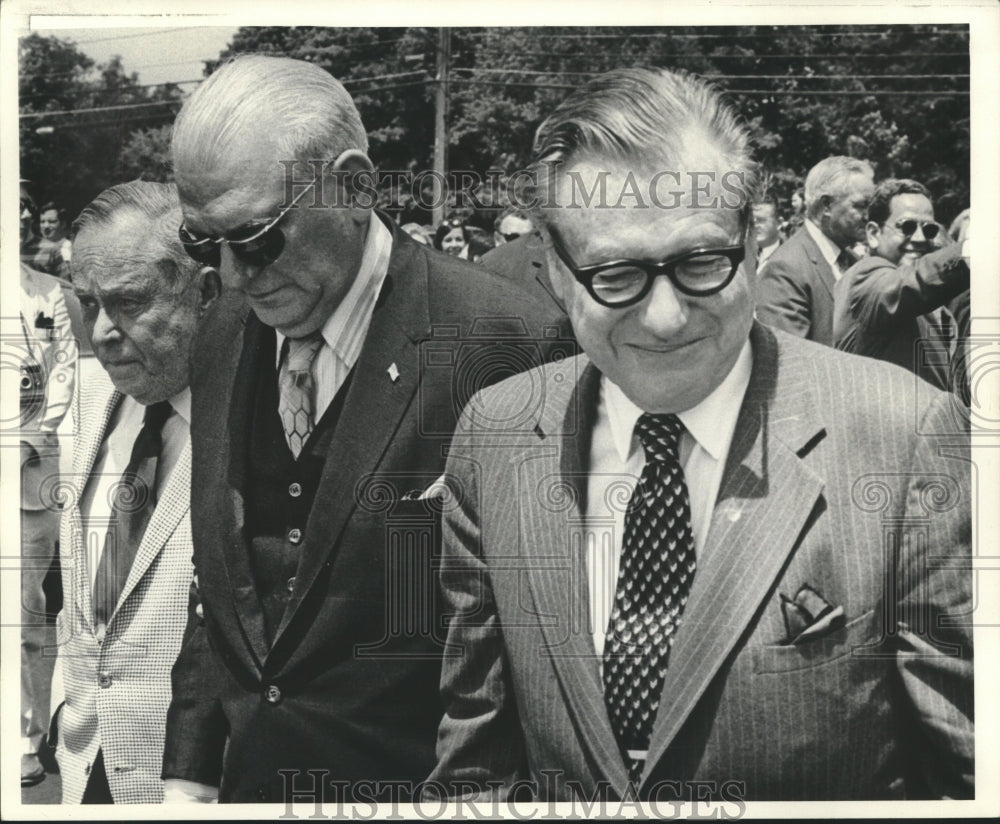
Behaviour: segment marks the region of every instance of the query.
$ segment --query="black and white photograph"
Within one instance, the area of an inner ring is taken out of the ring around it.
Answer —
[[[0,807],[5,820],[214,818],[459,819],[972,817],[998,815],[1000,648],[1000,299],[999,6],[979,2],[824,6],[559,3],[271,4],[256,10],[177,1],[155,9],[13,0],[0,10],[2,297]],[[19,222],[19,291],[12,280],[14,223]]]

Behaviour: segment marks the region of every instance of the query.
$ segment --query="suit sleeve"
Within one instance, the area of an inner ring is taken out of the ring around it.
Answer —
[[[462,442],[468,443],[470,434],[456,434],[446,470],[458,502],[443,518],[443,561],[440,575],[444,612],[449,624],[440,686],[445,711],[438,732],[437,763],[424,791],[425,799],[442,793],[447,797],[478,798],[507,796],[507,789],[525,773],[524,743],[509,675],[501,623],[491,586],[489,570],[480,548],[479,493],[476,481],[476,463],[471,450],[464,449]],[[458,432],[464,432],[464,417]]]
[[[900,536],[897,572],[898,645],[896,662],[901,678],[907,711],[906,732],[913,735],[914,786],[908,788],[909,796],[935,798],[974,798],[974,746],[972,626],[974,620],[971,551],[971,474],[967,423],[956,428],[956,416],[964,417],[964,412],[951,396],[941,395],[920,422],[919,432],[941,433],[935,437],[920,437],[914,454],[902,529],[910,534]],[[920,539],[926,528],[926,542]],[[952,432],[956,437],[940,437]]]
[[[218,686],[222,681],[221,666],[209,642],[204,620],[197,612],[198,598],[196,585],[193,581],[188,620],[180,653],[171,672],[172,697],[167,717],[162,779],[181,779],[204,785],[219,786],[222,774],[223,756],[228,735],[228,725],[218,695]]]
[[[908,321],[945,305],[970,287],[970,271],[961,256],[961,244],[954,244],[924,256],[913,263],[897,267],[886,261],[886,265],[874,269],[852,280],[848,294],[850,311],[859,328],[869,333],[881,330],[891,330],[896,322],[902,320]]]
[[[761,271],[758,278],[756,315],[761,322],[801,337],[808,337],[811,328],[812,300],[810,288],[795,268],[793,264],[785,259],[772,257]]]

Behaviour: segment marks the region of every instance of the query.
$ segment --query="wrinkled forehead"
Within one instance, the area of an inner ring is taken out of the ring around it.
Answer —
[[[171,257],[171,251],[168,247],[169,227],[181,219],[179,210],[172,210],[157,218],[151,218],[137,209],[122,209],[113,214],[109,220],[87,224],[77,234],[73,243],[73,260],[74,275],[91,276],[114,271],[129,271],[148,266]]]
[[[889,220],[905,219],[910,217],[930,220],[934,220],[934,211],[931,201],[926,197],[918,193],[905,193],[893,197],[890,202]]]

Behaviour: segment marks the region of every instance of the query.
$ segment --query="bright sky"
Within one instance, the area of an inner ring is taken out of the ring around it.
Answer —
[[[38,30],[39,34],[73,40],[83,52],[100,64],[105,63],[114,55],[121,55],[126,73],[138,72],[142,85],[197,80],[203,77],[203,60],[216,58],[231,40],[237,28],[225,27],[181,28],[177,27],[147,28],[102,28]],[[193,90],[195,84],[190,83],[182,86],[185,91]]]

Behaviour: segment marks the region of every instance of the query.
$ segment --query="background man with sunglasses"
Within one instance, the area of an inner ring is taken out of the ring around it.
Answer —
[[[856,260],[851,248],[865,239],[865,210],[874,188],[872,166],[866,161],[844,156],[832,156],[824,159],[811,168],[806,177],[804,193],[806,216],[802,227],[774,252],[760,269],[757,293],[757,317],[764,323],[805,338],[832,346],[833,291],[835,285]]]
[[[446,510],[442,583],[452,616],[442,682],[446,710],[428,794],[519,793],[529,778],[542,799],[624,797],[630,780],[639,796],[660,799],[816,799],[972,796],[973,765],[971,633],[960,617],[970,610],[968,465],[938,453],[942,443],[961,455],[969,437],[951,398],[888,364],[855,358],[755,322],[755,241],[748,213],[757,184],[748,131],[712,88],[691,76],[636,69],[608,72],[563,102],[539,129],[534,146],[540,189],[556,196],[537,216],[548,250],[550,272],[585,354],[514,377],[479,394],[462,417],[449,455],[448,476],[459,504]],[[716,182],[666,207],[626,198],[624,207],[571,204],[572,177],[589,192],[603,176],[608,191],[641,191],[664,171]],[[538,384],[546,389],[537,415],[515,419],[511,413]],[[732,206],[718,183],[728,171],[743,182],[740,203]],[[934,547],[935,564],[927,564],[921,546]]]
[[[443,646],[436,578],[440,524],[434,502],[446,448],[462,405],[476,389],[541,362],[554,347],[530,298],[509,282],[418,244],[366,201],[353,174],[372,170],[362,121],[347,91],[328,73],[304,61],[248,55],[221,67],[190,96],[176,121],[172,150],[184,215],[180,236],[191,257],[218,263],[227,290],[200,338],[192,376],[192,527],[200,603],[175,668],[164,765],[168,800],[281,801],[314,787],[320,798],[352,800],[359,781],[380,782],[405,801],[431,770],[441,706],[438,691]]]
[[[867,242],[872,254],[858,262],[846,273],[835,289],[834,337],[837,348],[899,365],[942,389],[953,389],[952,364],[956,354],[956,323],[947,305],[971,288],[966,241],[935,250],[933,243],[940,235],[928,189],[915,180],[891,179],[880,182],[868,207]]]

